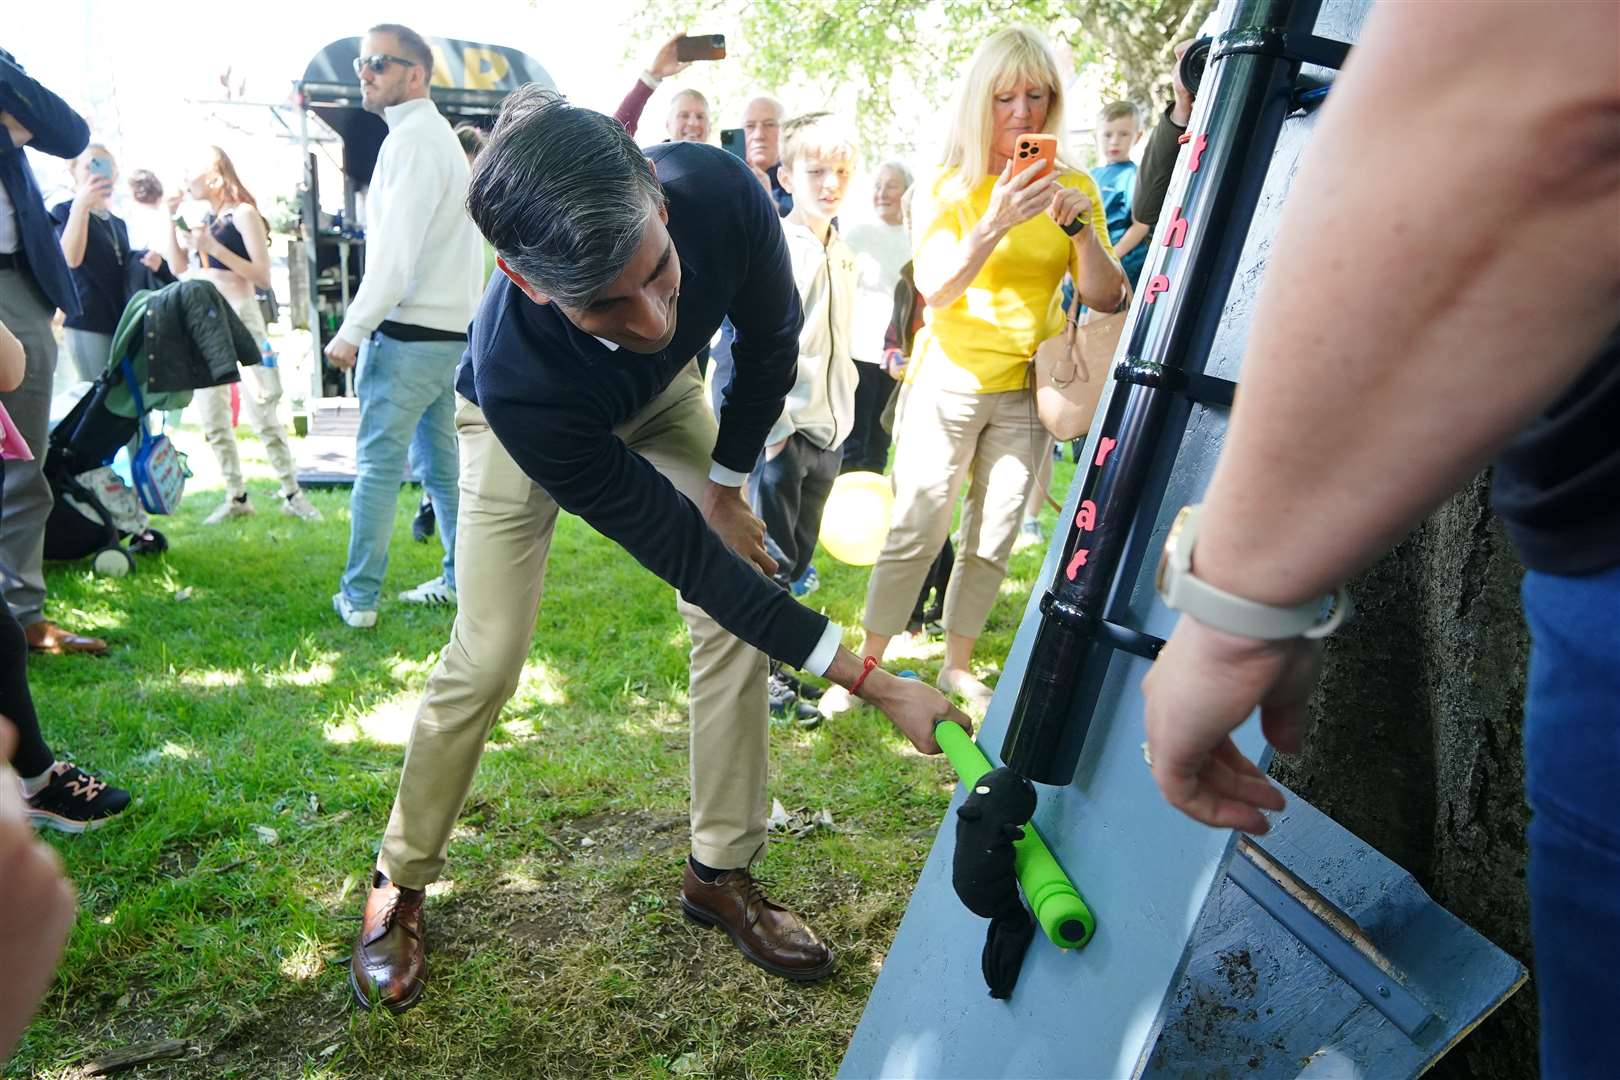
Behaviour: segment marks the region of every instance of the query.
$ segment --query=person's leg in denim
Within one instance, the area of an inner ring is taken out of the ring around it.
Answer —
[[[1528,572],[1523,585],[1524,606],[1533,641],[1525,719],[1525,764],[1527,793],[1531,807],[1529,883],[1536,987],[1540,1006],[1541,1068],[1545,1077],[1581,1077],[1613,1074],[1613,1011],[1620,998],[1620,664],[1620,566],[1598,574],[1574,577]]]
[[[417,426],[411,446],[410,455],[420,481],[432,504],[439,534],[444,549],[443,576],[447,586],[456,587],[454,555],[459,499],[458,475],[459,459],[455,428],[455,395],[453,381],[448,381],[439,396],[427,408]],[[460,343],[451,343],[460,351]]]
[[[804,449],[810,447],[803,437],[794,433],[775,456],[768,459],[763,451],[747,486],[753,510],[765,525],[765,545],[767,552],[779,565],[774,578],[785,587],[790,587],[809,564],[810,552],[800,552],[797,546],[798,533],[796,527],[800,509],[801,490],[805,477]]]
[[[409,446],[423,418],[450,386],[460,343],[400,341],[373,333],[361,347],[355,386],[361,409],[356,451],[356,478],[351,497],[351,532],[347,563],[341,582],[342,594],[355,610],[376,610],[388,559],[388,550]],[[427,470],[439,474],[443,465]]]

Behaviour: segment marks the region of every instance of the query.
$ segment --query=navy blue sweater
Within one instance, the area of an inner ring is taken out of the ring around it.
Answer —
[[[38,186],[21,148],[14,148],[9,137],[0,132],[0,179],[14,208],[23,253],[33,277],[48,300],[70,317],[80,314],[80,304]],[[29,145],[37,151],[70,160],[85,149],[89,136],[87,124],[65,102],[27,75],[10,53],[0,48],[0,110],[8,112],[33,134]]]
[[[735,635],[782,661],[801,667],[826,631],[827,618],[800,605],[710,531],[697,507],[612,432],[663,392],[728,316],[736,328],[735,370],[712,459],[737,473],[749,473],[795,379],[801,312],[776,205],[742,162],[715,147],[676,141],[648,149],[667,197],[668,229],[683,272],[675,335],[666,350],[650,355],[610,349],[569,322],[556,305],[536,305],[501,274],[495,275],[476,314],[457,382],[459,392],[480,405],[493,432],[526,473],[559,503],[615,542]]]
[[[131,253],[128,229],[123,219],[114,214],[101,218],[92,213],[88,216],[85,248],[80,265],[69,270],[81,309],[79,315],[67,317],[64,325],[74,329],[111,335],[115,330],[123,312],[128,277],[126,269]],[[73,202],[70,198],[51,208],[49,215],[59,238],[71,214]]]

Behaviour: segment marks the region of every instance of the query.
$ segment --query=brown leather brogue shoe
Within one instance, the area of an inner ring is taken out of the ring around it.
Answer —
[[[797,914],[767,899],[760,885],[746,869],[729,870],[712,883],[705,883],[695,874],[689,862],[684,867],[680,902],[684,912],[693,920],[723,929],[747,960],[772,973],[794,981],[815,981],[830,975],[837,964],[833,952]]]
[[[425,980],[422,907],[425,891],[396,886],[380,871],[375,871],[372,887],[367,898],[360,932],[351,956],[350,980],[356,1002],[367,1010],[377,1001],[393,1012],[403,1012],[416,1004],[422,992]]]
[[[47,620],[39,620],[25,627],[25,636],[30,650],[55,654],[76,653],[99,655],[107,652],[107,643],[102,639],[80,635],[63,629],[55,623]]]

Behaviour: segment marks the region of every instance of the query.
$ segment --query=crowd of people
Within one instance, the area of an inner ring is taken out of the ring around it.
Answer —
[[[1180,80],[1137,169],[1129,155],[1145,135],[1138,106],[1113,102],[1098,117],[1099,168],[1088,174],[1064,145],[1067,78],[1040,33],[1017,26],[989,35],[961,73],[938,161],[887,161],[873,173],[870,222],[841,227],[861,149],[847,115],[790,115],[767,93],[745,103],[739,154],[713,147],[710,101],[691,87],[670,98],[663,141],[643,150],[633,139],[655,89],[684,70],[679,35],[663,44],[611,116],[531,85],[510,93],[491,132],[454,131],[430,100],[434,55],[415,31],[389,23],[368,30],[355,63],[364,105],[389,127],[367,193],[367,272],[324,356],[355,373],[360,415],[348,554],[332,608],[353,629],[377,624],[401,477],[411,461],[445,551],[442,573],[399,599],[456,606],[451,634],[423,693],[351,955],[351,983],[359,1006],[408,1010],[425,992],[424,890],[440,876],[488,734],[516,686],[532,640],[558,511],[573,512],[673,587],[690,635],[691,844],[678,889],[683,911],[726,932],[747,961],[795,982],[826,978],[836,957],[803,916],[772,899],[751,870],[765,844],[769,713],[813,723],[864,703],[884,713],[921,753],[938,753],[934,725],[982,716],[992,694],[977,646],[1050,467],[1054,441],[1037,418],[1029,372],[1035,348],[1064,329],[1066,292],[1091,312],[1121,312],[1130,303],[1193,98]],[[148,171],[130,178],[145,244],[108,207],[118,167],[73,111],[0,52],[0,191],[0,401],[9,415],[0,535],[0,700],[15,778],[0,778],[0,846],[21,870],[0,887],[42,899],[23,946],[9,932],[0,949],[35,995],[68,928],[59,864],[21,831],[24,821],[77,832],[125,813],[130,795],[52,754],[28,693],[27,651],[103,652],[107,645],[47,621],[40,544],[52,497],[41,475],[60,308],[67,351],[81,377],[100,375],[129,290],[181,278],[210,282],[256,341],[267,340],[258,294],[269,285],[268,226],[225,153],[213,147],[169,195]],[[1615,362],[1588,363],[1612,323],[1615,268],[1593,258],[1536,345],[1558,340],[1558,365],[1522,369],[1483,413],[1414,415],[1414,402],[1458,401],[1445,349],[1407,359],[1390,329],[1350,360],[1321,350],[1307,260],[1346,235],[1339,206],[1374,200],[1375,180],[1348,194],[1327,182],[1321,160],[1362,150],[1354,111],[1387,96],[1372,64],[1346,76],[1345,98],[1277,253],[1285,284],[1267,288],[1230,440],[1202,519],[1197,574],[1260,607],[1299,605],[1339,583],[1579,376],[1586,397],[1617,404]],[[1207,823],[1262,831],[1278,796],[1226,735],[1259,704],[1273,742],[1294,746],[1316,652],[1307,640],[1259,641],[1212,601],[1183,621],[1146,684],[1153,775],[1173,803]],[[814,550],[828,496],[841,471],[885,471],[892,453],[893,518],[868,583],[859,651],[843,647],[844,630],[799,600],[815,588]],[[1511,497],[1543,575],[1597,576],[1594,592],[1538,579],[1532,616],[1539,651],[1577,607],[1592,639],[1617,647],[1614,516],[1587,531],[1577,558],[1567,560],[1545,502],[1546,459],[1518,457]],[[1602,853],[1578,852],[1569,832],[1537,849],[1539,872],[1620,882],[1620,842],[1552,763],[1532,769],[1532,797]],[[1613,671],[1585,644],[1532,672],[1532,725],[1574,707],[1614,711]],[[242,398],[279,478],[284,513],[319,520],[297,483],[273,365],[247,367]],[[199,392],[201,421],[227,485],[210,526],[253,512],[231,432],[228,385]],[[1479,287],[1477,307],[1439,306],[1480,373],[1504,353],[1481,317],[1499,283],[1473,263],[1457,271]],[[1614,433],[1556,414],[1538,443],[1615,479]],[[1589,124],[1569,136],[1597,212],[1615,212],[1616,143]],[[892,640],[938,620],[945,656],[934,687],[883,669]],[[1555,951],[1549,963],[1565,1018],[1614,981]],[[47,210],[20,147],[73,160],[74,197]],[[1341,401],[1370,395],[1420,443],[1366,439]],[[1366,52],[1438,30],[1408,11],[1369,24]],[[1014,168],[1015,141],[1034,133],[1059,137],[1054,169]],[[1411,486],[1376,516],[1354,495],[1370,475],[1405,478]],[[1338,276],[1349,309],[1343,337],[1364,342],[1367,286]],[[1592,79],[1543,94],[1546,109],[1580,92],[1615,114],[1613,87]],[[1538,899],[1537,936],[1561,938],[1544,920],[1563,907]],[[0,1052],[23,1021],[0,1015]],[[1348,372],[1376,352],[1378,379]],[[1404,456],[1422,444],[1421,484]],[[1602,760],[1620,769],[1609,729]],[[1427,250],[1397,263],[1416,273]]]

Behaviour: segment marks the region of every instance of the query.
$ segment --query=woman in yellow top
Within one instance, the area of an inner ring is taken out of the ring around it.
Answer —
[[[1001,585],[1040,454],[1048,452],[1049,438],[1035,415],[1029,365],[1038,344],[1062,329],[1060,285],[1070,271],[1087,307],[1113,312],[1128,298],[1126,281],[1109,241],[1101,198],[1089,175],[1064,163],[1036,178],[1033,168],[1012,176],[1009,164],[1020,134],[1063,134],[1063,84],[1049,43],[1029,28],[1015,27],[998,32],[980,46],[959,89],[941,166],[918,180],[913,205],[915,282],[928,308],[908,370],[907,396],[896,429],[895,496],[890,533],[868,584],[863,655],[881,658],[892,636],[903,630],[921,584],[950,529],[953,508],[966,480],[959,549],[944,601],[946,656],[937,684],[983,710],[991,690],[971,673],[972,653]],[[822,710],[836,712],[849,705],[835,687],[822,702]],[[1084,222],[1072,238],[1060,227]]]

